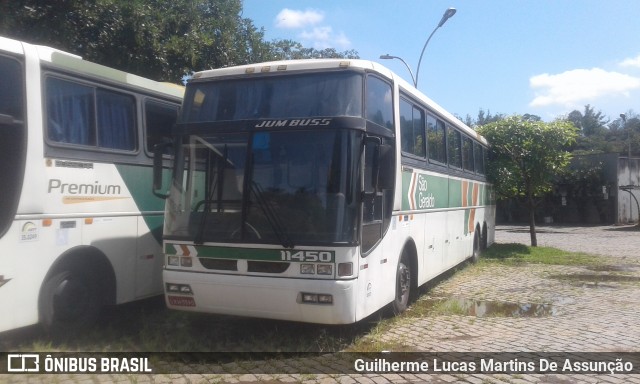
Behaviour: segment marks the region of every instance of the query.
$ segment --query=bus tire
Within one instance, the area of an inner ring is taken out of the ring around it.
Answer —
[[[476,230],[474,234],[473,247],[471,258],[470,258],[472,263],[476,263],[479,260],[481,252],[481,239],[479,234],[479,230]]]
[[[485,222],[483,225],[482,231],[481,244],[481,250],[485,250],[487,249],[488,239],[487,240],[488,235],[487,226]]]
[[[392,310],[394,315],[397,315],[406,311],[410,301],[412,284],[411,277],[411,266],[409,258],[404,251],[398,263],[396,275],[395,293],[395,297],[392,303]]]
[[[39,307],[41,323],[47,333],[60,336],[69,335],[73,332],[87,327],[97,319],[103,301],[100,292],[95,274],[90,271],[73,268],[67,268],[51,275],[43,284]]]

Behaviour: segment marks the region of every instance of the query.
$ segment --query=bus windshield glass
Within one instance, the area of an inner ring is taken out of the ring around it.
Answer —
[[[181,149],[176,155],[176,175],[183,175],[174,181],[174,187],[167,205],[167,213],[171,219],[166,222],[165,237],[202,243],[210,242],[277,244],[287,247],[305,244],[355,244],[357,234],[357,191],[359,177],[358,164],[363,133],[355,130],[325,129],[315,130],[258,131],[249,133],[187,135]]]
[[[327,73],[309,73],[298,75],[255,77],[248,79],[229,79],[199,83],[194,81],[188,88],[185,98],[183,121],[190,123],[268,118],[288,118],[338,116],[359,117],[363,115],[362,89],[363,75],[355,72],[331,72]]]

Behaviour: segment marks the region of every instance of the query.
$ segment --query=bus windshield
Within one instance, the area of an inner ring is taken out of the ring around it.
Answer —
[[[202,243],[212,242],[277,244],[287,247],[304,244],[354,244],[357,240],[357,194],[359,175],[358,167],[363,133],[355,130],[326,129],[314,130],[260,131],[249,133],[189,135],[185,138],[181,150],[177,151],[174,186],[167,205],[167,214],[171,219],[166,224],[165,237]]]
[[[328,73],[309,73],[298,75],[274,76],[246,79],[230,79],[202,83],[194,82],[187,88],[183,116],[183,120],[188,123],[236,120],[249,120],[263,118],[289,118],[334,116],[362,117],[362,87],[363,75],[355,72],[330,72]]]

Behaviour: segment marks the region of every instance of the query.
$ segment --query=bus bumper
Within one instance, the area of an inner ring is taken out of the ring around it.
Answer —
[[[285,320],[325,324],[348,324],[356,321],[356,307],[355,302],[356,280],[318,280],[229,275],[216,275],[164,270],[163,275],[165,286],[165,299],[167,308],[188,311]],[[331,303],[321,303],[303,302],[303,294],[319,294],[325,297],[331,296]],[[187,286],[191,293],[182,292],[181,288],[187,291]],[[168,291],[168,286],[172,286],[174,290]]]

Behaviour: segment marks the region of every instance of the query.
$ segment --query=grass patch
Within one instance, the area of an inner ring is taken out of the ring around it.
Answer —
[[[549,247],[531,247],[520,244],[515,244],[511,243],[505,244],[498,244],[496,243],[483,252],[481,259],[482,262],[490,263],[497,262],[508,264],[533,263],[537,264],[558,265],[578,265],[585,266],[602,264],[603,261],[601,257],[584,253],[576,252],[569,252]]]

